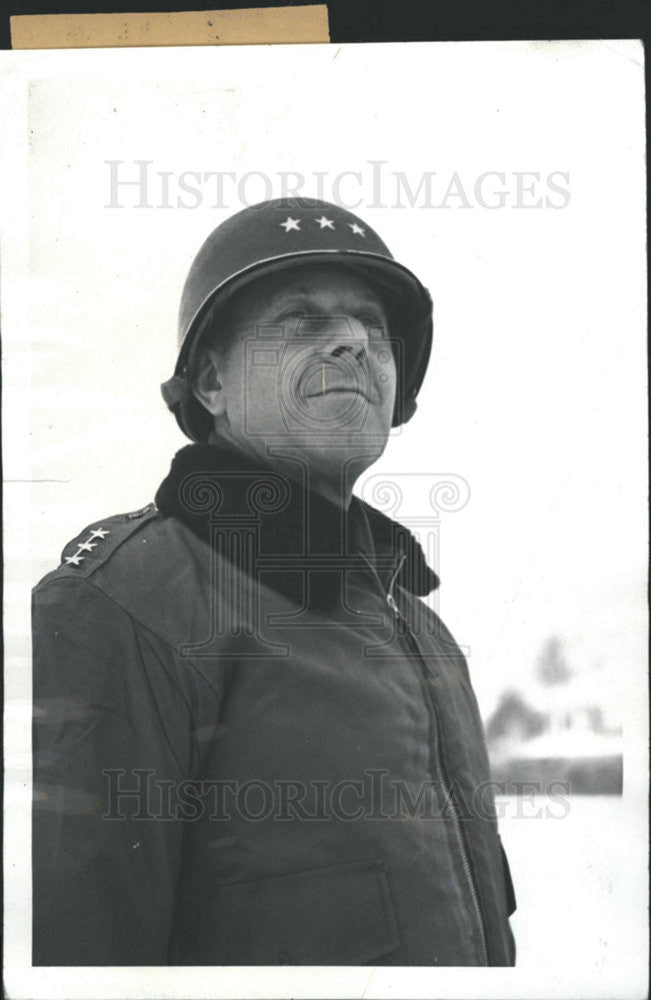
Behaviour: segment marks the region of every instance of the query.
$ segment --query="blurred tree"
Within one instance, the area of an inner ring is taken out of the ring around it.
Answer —
[[[563,643],[561,639],[552,635],[546,642],[537,663],[537,676],[545,687],[568,683],[573,674],[565,658],[563,651]]]
[[[545,714],[531,707],[517,691],[509,690],[503,693],[495,710],[486,723],[486,735],[489,745],[504,738],[521,739],[531,739],[541,734],[547,728],[547,718]]]

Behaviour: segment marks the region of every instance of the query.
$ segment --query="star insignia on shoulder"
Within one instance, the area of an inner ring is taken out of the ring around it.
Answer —
[[[365,230],[356,223],[348,223],[349,226],[354,234],[359,235],[365,238]]]
[[[87,551],[91,551],[97,546],[97,542],[93,542],[89,540],[88,541],[79,543],[78,546],[79,550]]]
[[[314,220],[319,224],[321,229],[327,228],[334,230],[334,221],[329,219],[322,215],[321,218]]]
[[[294,219],[290,216],[283,222],[279,223],[279,225],[285,228],[285,232],[287,233],[291,230],[295,230],[300,231],[300,219]]]
[[[92,530],[89,541],[95,538],[99,538],[103,539],[111,532],[106,529],[101,528]]]
[[[91,531],[89,536],[85,541],[77,542],[77,550],[73,555],[64,557],[67,565],[79,566],[85,557],[80,553],[85,552],[91,552],[98,544],[94,539],[98,538],[103,539],[111,533],[108,529],[99,528]]]

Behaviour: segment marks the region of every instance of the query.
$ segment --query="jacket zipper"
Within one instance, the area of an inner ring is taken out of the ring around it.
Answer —
[[[436,732],[435,737],[436,750],[435,761],[436,775],[452,822],[452,826],[462,863],[462,867],[467,881],[480,932],[481,948],[484,965],[488,966],[488,952],[485,928],[477,891],[464,838],[456,803],[448,785],[441,762],[440,743],[440,725],[434,697],[428,685],[427,690]],[[409,645],[416,654],[420,662],[422,672],[426,673],[426,665],[419,648],[413,636],[408,623],[402,614],[393,595],[393,590],[399,573],[406,558],[403,554],[397,568],[392,575],[386,594],[387,602],[397,620],[402,623]],[[371,569],[383,593],[385,593],[379,575],[370,561],[362,556]]]

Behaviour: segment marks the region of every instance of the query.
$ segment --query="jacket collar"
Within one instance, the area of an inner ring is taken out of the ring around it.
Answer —
[[[264,557],[277,555],[304,556],[319,562],[319,557],[360,556],[374,567],[385,589],[394,576],[396,583],[417,596],[426,596],[439,585],[439,579],[427,564],[420,544],[408,529],[354,496],[347,511],[314,492],[308,492],[298,482],[259,464],[247,456],[214,444],[193,444],[183,448],[174,456],[170,471],[156,493],[156,505],[162,514],[178,518],[203,540],[210,543],[218,524],[243,527],[254,525],[257,535],[257,555]],[[277,589],[288,591],[287,583],[292,574],[278,573],[273,581]]]

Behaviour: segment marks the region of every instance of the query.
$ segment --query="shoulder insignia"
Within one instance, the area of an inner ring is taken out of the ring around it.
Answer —
[[[129,520],[133,520],[141,518],[152,511],[153,508],[155,511],[155,505],[151,503],[140,509],[129,513],[124,516]]]
[[[155,504],[151,503],[139,510],[106,518],[90,525],[78,536],[66,545],[62,553],[60,569],[76,570],[82,575],[87,575],[95,568],[102,564],[113,551],[145,523],[158,514]]]

